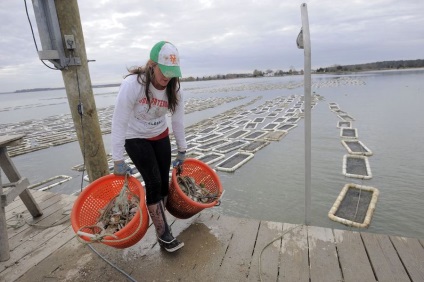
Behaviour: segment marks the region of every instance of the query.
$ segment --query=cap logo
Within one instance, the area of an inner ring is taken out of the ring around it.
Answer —
[[[177,60],[176,55],[172,54],[170,56],[171,63],[175,65],[177,62]]]

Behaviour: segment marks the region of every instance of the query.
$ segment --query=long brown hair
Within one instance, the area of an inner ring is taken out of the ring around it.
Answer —
[[[142,85],[144,85],[146,99],[148,100],[149,110],[151,106],[151,93],[149,90],[150,84],[154,79],[154,67],[158,64],[151,60],[149,60],[144,67],[133,67],[127,70],[129,73],[125,77],[132,75],[137,75],[137,81]],[[173,77],[169,82],[166,87],[166,93],[168,100],[168,108],[173,114],[177,105],[179,101],[176,93],[180,90],[180,81],[178,77]]]

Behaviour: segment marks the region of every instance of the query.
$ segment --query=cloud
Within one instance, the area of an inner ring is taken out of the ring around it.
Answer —
[[[145,64],[152,46],[159,40],[168,40],[174,43],[180,51],[183,76],[199,76],[243,72],[251,72],[255,69],[288,69],[292,66],[298,69],[303,69],[303,52],[296,47],[295,41],[301,26],[300,4],[304,1],[258,0],[213,0],[145,1],[131,0],[125,1],[86,0],[78,2],[88,58],[97,60],[89,65],[92,84],[120,82],[128,67]],[[314,68],[338,64],[352,64],[386,60],[409,59],[422,59],[422,47],[424,43],[424,2],[420,0],[395,1],[389,0],[362,1],[358,0],[337,1],[325,0],[312,0],[307,2],[312,44],[312,64]],[[64,85],[59,73],[48,69],[38,59],[24,7],[22,1],[1,1],[0,6],[0,27],[2,47],[0,51],[0,72],[1,92],[24,88],[53,87]],[[28,8],[37,41],[39,40],[31,1],[27,0]]]

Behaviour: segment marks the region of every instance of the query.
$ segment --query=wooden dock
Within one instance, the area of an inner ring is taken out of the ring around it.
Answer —
[[[18,228],[9,227],[8,231],[11,259],[0,263],[0,281],[132,281],[116,269],[124,271],[136,281],[261,281],[313,281],[414,281],[419,282],[424,281],[424,240],[363,232],[356,232],[326,228],[230,217],[211,213],[204,211],[187,220],[176,220],[168,214],[174,235],[186,243],[183,249],[170,254],[160,249],[156,241],[153,226],[150,226],[146,234],[140,242],[128,249],[116,249],[100,244],[91,245],[95,251],[117,267],[112,267],[87,245],[81,243],[76,239],[68,218],[75,196],[33,191],[33,196],[43,210],[43,216],[33,220],[19,198],[6,207],[7,224],[13,225],[17,223],[17,215],[25,215],[27,223]],[[264,247],[275,238],[279,238],[265,248]]]

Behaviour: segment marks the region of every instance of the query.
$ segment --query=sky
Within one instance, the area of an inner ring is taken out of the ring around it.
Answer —
[[[341,1],[325,0],[300,1],[294,0],[144,0],[80,0],[78,2],[88,60],[97,60],[89,63],[90,77],[93,85],[121,82],[129,67],[145,65],[152,46],[162,40],[171,41],[179,50],[182,77],[196,77],[232,73],[252,73],[255,69],[264,71],[269,69],[287,71],[291,68],[302,70],[304,62],[304,51],[297,48],[296,39],[301,27],[301,3],[307,3],[310,31],[313,69],[335,65],[357,64],[389,60],[407,60],[424,59],[424,0],[345,0]],[[0,93],[22,89],[65,86],[60,71],[52,70],[43,65],[38,58],[26,13],[24,0],[0,0]],[[37,43],[41,50],[32,1],[26,0]]]

